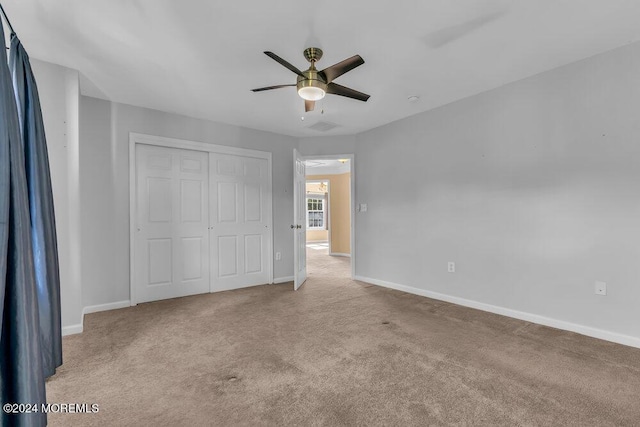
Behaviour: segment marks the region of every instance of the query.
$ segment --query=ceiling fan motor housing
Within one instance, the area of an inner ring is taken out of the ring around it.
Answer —
[[[308,61],[312,63],[319,61],[322,57],[323,55],[323,51],[319,48],[311,47],[304,49],[303,54],[304,56],[307,60]]]
[[[307,87],[315,87],[321,89],[325,92],[327,88],[327,84],[314,67],[310,68],[310,69],[303,71],[304,77],[300,76],[297,77],[297,90],[300,91],[300,89]]]
[[[302,72],[304,77],[299,75],[297,78],[297,89],[299,94],[304,98],[310,100],[314,100],[321,99],[327,91],[327,84],[325,80],[315,67],[315,63],[322,57],[323,51],[318,48],[311,47],[306,49],[305,49],[303,53],[305,57],[311,64],[310,68]],[[305,88],[316,88],[322,91],[315,90],[305,90]]]

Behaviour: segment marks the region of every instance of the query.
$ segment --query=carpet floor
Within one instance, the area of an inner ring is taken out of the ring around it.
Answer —
[[[297,293],[289,283],[140,304],[135,307],[86,315],[83,334],[64,337],[64,364],[46,385],[49,403],[98,403],[98,414],[49,414],[49,423],[56,426],[343,425],[572,425],[577,426],[640,425],[640,350],[542,326],[350,280],[349,258],[328,257],[326,251],[308,249],[309,279]]]

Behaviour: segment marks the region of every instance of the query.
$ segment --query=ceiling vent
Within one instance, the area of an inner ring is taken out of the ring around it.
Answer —
[[[328,122],[320,121],[308,127],[310,129],[321,132],[325,132],[340,126],[340,125],[334,123]]]

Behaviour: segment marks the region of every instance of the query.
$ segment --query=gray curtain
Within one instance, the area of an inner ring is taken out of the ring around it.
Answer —
[[[1,324],[0,349],[0,399],[2,403],[22,403],[41,404],[46,402],[39,311],[34,262],[32,250],[31,220],[24,154],[15,95],[5,49],[0,48],[0,179],[0,224],[2,228],[0,246],[2,275],[0,279],[0,320]],[[15,415],[0,411],[0,426],[46,426],[46,415],[41,412]],[[0,40],[5,40],[3,26],[0,21]]]
[[[45,377],[52,376],[62,363],[62,354],[59,269],[53,198],[44,126],[36,82],[30,64],[28,55],[16,35],[12,33],[9,66],[13,80],[25,158],[25,164],[30,210],[32,247],[34,260],[40,321],[41,347],[43,358],[43,368]]]

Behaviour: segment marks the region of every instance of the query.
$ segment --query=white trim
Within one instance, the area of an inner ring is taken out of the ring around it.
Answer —
[[[129,238],[130,248],[130,305],[134,307],[137,303],[134,284],[135,280],[135,234],[136,225],[135,221],[136,215],[136,152],[135,148],[136,144],[142,144],[172,148],[184,149],[212,153],[234,155],[264,159],[268,161],[267,180],[267,192],[269,197],[266,202],[269,215],[268,223],[270,242],[266,256],[272,261],[267,263],[268,273],[268,284],[273,282],[274,263],[273,248],[274,241],[273,220],[272,153],[270,152],[220,145],[204,142],[193,141],[129,132],[129,217],[130,233]],[[210,292],[214,292],[212,280],[210,278]]]
[[[121,301],[84,307],[83,311],[83,315],[93,313],[112,310],[124,308],[132,306],[130,300],[125,300]]]
[[[287,277],[275,278],[274,278],[272,283],[275,284],[287,283],[288,282],[294,281],[294,276],[285,276]]]
[[[72,325],[64,327],[62,327],[62,336],[66,336],[71,335],[78,334],[83,332],[83,324],[75,324],[77,325]]]
[[[271,283],[264,283],[260,284],[245,284],[239,285],[223,286],[219,286],[215,289],[210,292],[210,293],[215,294],[215,293],[231,291],[243,289],[248,288],[263,286],[267,286]],[[197,295],[199,294],[194,294]]]
[[[413,294],[447,302],[513,318],[559,329],[578,333],[583,335],[608,341],[633,347],[640,348],[640,338],[565,321],[493,305],[463,298],[439,293],[381,280],[361,276],[357,276],[353,279],[360,281]]]
[[[83,308],[82,313],[81,323],[79,324],[67,326],[62,328],[62,335],[64,336],[82,333],[83,331],[84,316],[87,314],[118,309],[130,307],[132,305],[130,300],[124,300],[122,301],[91,306],[87,306]]]
[[[310,167],[306,164],[307,170],[308,175],[338,175],[350,172],[350,164],[347,162],[343,164],[339,164],[331,166],[316,166]],[[329,158],[322,156],[321,161]]]
[[[351,154],[349,157],[351,165],[350,172],[350,194],[351,208],[350,212],[351,238],[350,244],[351,262],[351,277],[354,278],[356,274],[356,238],[355,234],[356,224],[355,225],[356,217],[355,213],[356,205],[355,180],[355,154]]]
[[[333,252],[329,254],[330,256],[347,257],[351,258],[351,254],[347,253],[341,253]]]
[[[131,306],[136,305],[137,298],[134,285],[135,279],[135,241],[136,227],[137,225],[135,220],[136,216],[136,190],[137,186],[136,169],[136,155],[134,134],[130,133],[129,138],[129,241],[129,252],[130,258],[129,263],[130,281],[129,285],[130,295],[130,302]]]
[[[178,148],[222,154],[239,155],[239,156],[261,158],[271,160],[272,156],[271,152],[262,151],[215,144],[211,143],[156,136],[131,132],[130,134],[130,142],[143,144],[173,148]]]

